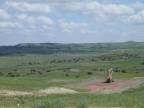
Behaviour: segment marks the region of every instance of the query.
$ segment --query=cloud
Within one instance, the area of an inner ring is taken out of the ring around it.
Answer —
[[[138,15],[141,10],[144,9],[144,4],[140,2],[136,2],[136,4],[132,3],[130,4],[118,3],[118,4],[110,2],[106,3],[105,2],[91,1],[82,1],[84,2],[77,1],[79,2],[74,1],[69,3],[70,2],[63,2],[51,3],[51,4],[48,2],[32,2],[24,1],[26,2],[18,1],[8,1],[4,4],[9,8],[7,9],[15,9],[14,11],[18,10],[19,11],[22,13],[26,14],[30,14],[32,17],[23,15],[16,15],[20,18],[17,19],[20,19],[29,24],[31,23],[32,24],[40,22],[46,25],[47,25],[46,28],[49,26],[53,25],[53,23],[52,19],[44,17],[41,17],[44,13],[48,13],[52,11],[55,11],[51,14],[54,16],[61,15],[59,14],[64,15],[64,11],[66,14],[72,15],[74,13],[81,13],[77,16],[81,17],[83,16],[95,19],[95,21],[106,22],[110,23],[129,22],[130,24],[130,21],[134,22],[134,20],[138,20],[138,21],[142,20],[142,15]],[[35,16],[33,12],[39,12],[41,16],[36,16]],[[71,25],[73,24],[61,24],[61,26],[66,26]],[[67,20],[66,16],[65,19],[66,20]],[[31,12],[33,13],[28,13]],[[35,17],[37,17],[37,18],[34,18]],[[58,20],[60,19],[55,19]],[[69,28],[71,27],[66,27]],[[67,31],[69,31],[68,29]]]
[[[8,20],[3,23],[1,23],[1,28],[6,28],[9,24],[9,29],[10,27],[17,28],[16,26],[21,25],[21,28],[26,29],[38,31],[39,30],[43,30],[48,31],[46,30],[51,30],[52,28],[57,30],[57,28],[63,31],[64,32],[78,32],[83,33],[92,31],[94,31],[89,29],[96,29],[93,27],[100,26],[104,26],[109,24],[110,25],[115,24],[117,25],[121,23],[121,22],[126,23],[132,23],[137,22],[135,23],[140,23],[144,22],[144,12],[143,10],[144,4],[140,2],[137,2],[137,4],[130,4],[118,3],[120,4],[113,3],[107,2],[109,3],[94,1],[89,1],[78,2],[74,1],[69,3],[69,2],[64,3],[64,2],[53,3],[51,4],[48,2],[38,2],[20,1],[16,0],[18,1],[13,0],[15,1],[8,1],[4,3],[3,9],[0,9],[0,18],[6,19]],[[54,15],[51,19],[46,13],[52,12],[50,11],[54,12],[50,15]],[[89,20],[90,24],[85,23],[85,21],[88,22]],[[5,11],[7,10],[10,14],[9,14]],[[80,20],[78,19],[82,19],[82,21]],[[34,13],[37,12],[39,13]],[[12,18],[9,17],[11,16]]]
[[[127,4],[124,2],[115,3],[109,2],[98,2],[98,0],[96,1],[92,1],[76,2],[66,3],[60,6],[67,12],[70,13],[78,13],[80,15],[85,15],[87,17],[95,17],[96,21],[98,21],[102,23],[107,22],[110,24],[113,23],[117,23],[115,24],[122,23],[139,23],[139,24],[144,22],[144,3],[139,1],[135,2],[127,3]]]
[[[104,13],[112,14],[119,15],[132,14],[134,13],[134,9],[128,6],[124,5],[112,4],[108,4],[110,5],[103,5],[102,8]]]
[[[37,19],[38,23],[39,22],[41,23],[39,24],[43,30],[50,30],[54,27],[55,23],[54,22],[51,18],[44,16],[39,16]]]
[[[34,31],[48,31],[52,29],[55,23],[54,22],[52,19],[46,16],[33,16],[26,14],[19,14],[15,16],[10,17],[12,18],[10,19],[0,20],[0,29],[5,30],[3,29],[7,30],[11,30],[9,29],[14,30],[14,29],[16,30],[20,30],[22,31],[27,30],[31,31],[29,30]]]
[[[123,23],[127,22],[127,21],[129,17],[129,16],[133,15],[137,12],[136,9],[129,4],[122,4],[118,3],[120,4],[112,3],[106,3],[94,1],[86,1],[88,2],[84,1],[86,2],[75,2],[68,4],[67,2],[63,7],[63,8],[66,12],[73,13],[78,13],[80,15],[91,18],[91,19],[95,19],[94,23],[100,22],[98,23],[103,23],[107,24],[105,23],[112,24]]]
[[[8,29],[21,28],[22,26],[20,23],[8,21],[2,21],[4,22],[0,22],[0,29]]]
[[[54,22],[51,18],[44,16],[40,16],[36,19],[43,23],[47,25],[48,25],[52,26],[54,23]]]
[[[76,31],[74,32],[78,31],[82,33],[85,33],[86,31],[86,29],[88,25],[87,23],[75,22],[69,21],[71,22],[61,21],[59,22],[60,30],[61,28],[63,32],[71,32]]]
[[[136,2],[130,4],[130,5],[132,8],[137,10],[144,9],[144,3],[138,1]]]
[[[6,19],[10,18],[10,16],[5,10],[1,9],[0,10],[0,19]]]
[[[141,11],[136,14],[129,16],[127,20],[129,23],[144,23],[144,10]]]
[[[51,9],[49,5],[48,4],[40,3],[35,3],[21,2],[16,2],[8,1],[10,2],[6,2],[6,6],[10,8],[12,8],[19,11],[24,12],[45,12],[46,13],[51,12]]]
[[[25,14],[21,14],[16,17],[16,21],[18,21],[22,23],[25,27],[26,28],[38,30],[47,30],[51,29],[54,25],[54,21],[50,18],[46,16],[32,16]]]
[[[20,14],[16,16],[16,20],[20,21],[26,24],[28,23],[29,24],[34,24],[35,22],[35,18],[32,16],[30,16],[26,14]]]
[[[91,1],[89,2],[81,2],[83,3],[79,2],[75,2],[70,4],[66,4],[65,7],[66,10],[77,11],[84,13],[88,13],[103,14],[108,14],[119,15],[128,14],[132,14],[134,13],[134,9],[129,6],[122,4],[103,4],[95,1]]]

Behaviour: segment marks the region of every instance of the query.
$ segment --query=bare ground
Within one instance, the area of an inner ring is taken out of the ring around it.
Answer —
[[[8,90],[0,90],[0,96],[45,96],[49,94],[73,94],[78,92],[70,89],[55,87],[50,87],[52,88],[43,89],[36,91],[22,91]]]
[[[104,93],[109,92],[119,92],[127,89],[133,87],[137,87],[135,86],[140,84],[138,83],[141,83],[136,80],[115,80],[114,82],[110,83],[105,83],[101,80],[97,81],[95,81],[87,84],[87,86],[90,92],[106,92]]]
[[[81,90],[79,89],[84,90],[88,90],[84,92],[91,93],[107,93],[120,92],[126,90],[130,88],[135,88],[137,87],[144,82],[143,78],[135,78],[133,79],[127,80],[129,79],[121,80],[115,80],[114,82],[110,83],[104,83],[104,81],[102,80],[83,81],[79,83],[71,84],[65,86],[66,88],[55,87],[51,87],[46,89],[43,89],[35,91],[24,91],[8,90],[0,90],[0,96],[46,96],[50,94],[74,94],[79,92],[74,90]],[[73,89],[68,89],[68,88],[72,88]]]
[[[79,90],[83,90],[84,92],[95,93],[110,93],[117,92],[121,92],[130,88],[135,88],[139,86],[144,82],[144,78],[135,78],[131,79],[127,79],[115,80],[114,82],[110,83],[104,83],[104,80],[95,80],[81,81],[80,83],[68,85],[66,87]]]

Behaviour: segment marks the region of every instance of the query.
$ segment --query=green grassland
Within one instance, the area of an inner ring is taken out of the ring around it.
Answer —
[[[91,80],[104,79],[106,70],[110,67],[113,67],[114,71],[114,79],[132,79],[136,77],[144,77],[144,44],[140,43],[130,42],[131,43],[106,44],[100,44],[99,50],[86,50],[87,47],[93,49],[98,48],[88,44],[86,48],[85,44],[83,49],[80,45],[81,50],[84,50],[84,53],[78,49],[74,51],[75,46],[71,44],[71,51],[67,53],[67,50],[63,52],[50,54],[46,53],[44,54],[38,53],[32,54],[34,53],[12,54],[8,54],[4,55],[1,51],[2,56],[0,56],[0,90],[16,90],[29,91],[34,90],[45,89],[49,87],[64,87],[69,84],[76,84],[82,81]],[[39,96],[41,97],[33,96],[18,96],[12,97],[8,96],[4,97],[5,96],[0,96],[0,107],[9,108],[13,107],[14,108],[18,108],[17,104],[20,104],[20,108],[62,108],[66,107],[73,108],[78,108],[97,107],[113,107],[136,108],[144,108],[144,86],[143,83],[140,87],[121,92],[121,93],[104,94],[92,93],[85,93],[81,92],[77,94],[64,94],[59,95],[53,94],[46,96]],[[100,51],[100,48],[105,49]],[[130,47],[131,44],[134,47]],[[77,89],[76,89],[78,91],[82,91]]]

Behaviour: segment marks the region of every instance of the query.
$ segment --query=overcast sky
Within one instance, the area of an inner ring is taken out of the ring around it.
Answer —
[[[144,0],[0,0],[0,45],[11,45],[21,43],[31,43],[35,42],[37,43],[41,42],[74,43],[84,43],[107,42],[111,42],[134,41],[144,41]]]

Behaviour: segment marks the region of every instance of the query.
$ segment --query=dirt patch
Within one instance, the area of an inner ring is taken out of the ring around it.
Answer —
[[[49,88],[36,91],[21,91],[7,90],[0,90],[0,96],[45,96],[49,94],[73,94],[78,92],[70,89],[63,88],[53,87],[51,88]]]
[[[38,94],[42,95],[55,94],[73,94],[78,92],[71,89],[62,88],[52,87],[54,88],[43,89],[45,90],[40,90],[39,89]]]
[[[32,95],[32,92],[20,91],[6,90],[0,90],[0,96],[19,96]]]
[[[131,88],[136,87],[142,83],[142,81],[136,80],[115,80],[114,82],[110,83],[104,83],[104,81],[100,80],[96,81],[95,81],[87,83],[86,85],[88,88],[90,92],[100,92],[104,93],[115,92],[119,92],[129,89],[127,88]]]
[[[142,78],[133,78],[135,79],[127,80],[129,79],[125,80],[115,80],[114,82],[110,83],[104,83],[104,81],[102,80],[82,81],[78,83],[70,84],[65,86],[65,88],[59,87],[51,87],[46,89],[42,89],[35,91],[24,91],[8,90],[0,90],[0,96],[46,96],[50,94],[72,94],[79,93],[77,91],[82,92],[91,93],[109,93],[120,92],[126,90],[130,88],[135,88],[137,87],[144,82],[144,79]],[[72,88],[70,89],[67,88]],[[75,90],[76,90],[77,90],[76,92]]]
[[[104,83],[104,80],[83,80],[79,82],[65,85],[66,88],[70,88],[76,90],[80,92],[88,93],[91,92],[89,93],[94,93],[98,92],[99,93],[108,93],[121,92],[130,88],[135,88],[139,87],[143,82],[144,84],[144,78],[135,78],[131,79],[127,79],[115,80],[114,82],[110,83]]]

